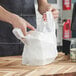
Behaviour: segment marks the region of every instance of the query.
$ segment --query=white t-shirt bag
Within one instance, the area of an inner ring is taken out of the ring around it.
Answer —
[[[38,26],[36,31],[33,31],[29,34],[25,36],[23,36],[23,34],[21,30],[17,28],[14,29],[13,32],[17,38],[21,40],[24,44],[24,48],[22,56],[22,64],[29,65],[43,65],[48,64],[54,61],[57,55],[57,45],[55,31],[55,22],[51,12],[48,11],[47,13],[46,11],[46,15],[47,19],[45,22],[42,18],[41,22],[42,20],[42,25],[40,25]]]

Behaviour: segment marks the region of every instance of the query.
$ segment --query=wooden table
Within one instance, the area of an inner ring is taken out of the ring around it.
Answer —
[[[21,56],[11,56],[7,57],[0,57],[0,76],[76,76],[76,63],[72,63],[71,61],[59,61],[59,58],[56,59],[56,61],[48,65],[42,66],[26,66],[21,64],[21,60],[22,60]]]

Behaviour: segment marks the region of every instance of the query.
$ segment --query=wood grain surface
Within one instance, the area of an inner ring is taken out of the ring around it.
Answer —
[[[71,62],[70,60],[66,61],[61,61],[60,59],[64,56],[58,57],[57,57],[55,61],[52,63],[48,65],[42,66],[26,66],[21,64],[22,60],[21,62],[22,59],[21,56],[10,56],[8,57],[0,57],[0,76],[76,76],[76,63]]]

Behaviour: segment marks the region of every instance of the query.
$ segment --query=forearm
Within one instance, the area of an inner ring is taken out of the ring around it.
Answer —
[[[0,7],[0,20],[3,21],[10,23],[12,23],[12,22],[14,15],[14,14],[9,12],[6,10],[1,6]]]
[[[13,28],[20,28],[25,36],[27,34],[27,30],[26,29],[28,28],[32,30],[35,30],[35,28],[29,23],[24,19],[15,14],[10,12],[6,10],[1,6],[0,7],[0,20],[7,22],[11,24],[12,24]]]

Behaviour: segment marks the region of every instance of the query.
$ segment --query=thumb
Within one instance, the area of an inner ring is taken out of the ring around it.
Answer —
[[[21,30],[22,31],[24,36],[28,33],[27,32],[26,27],[22,27]]]
[[[35,31],[35,29],[32,25],[28,23],[27,28],[31,29],[31,30]]]

